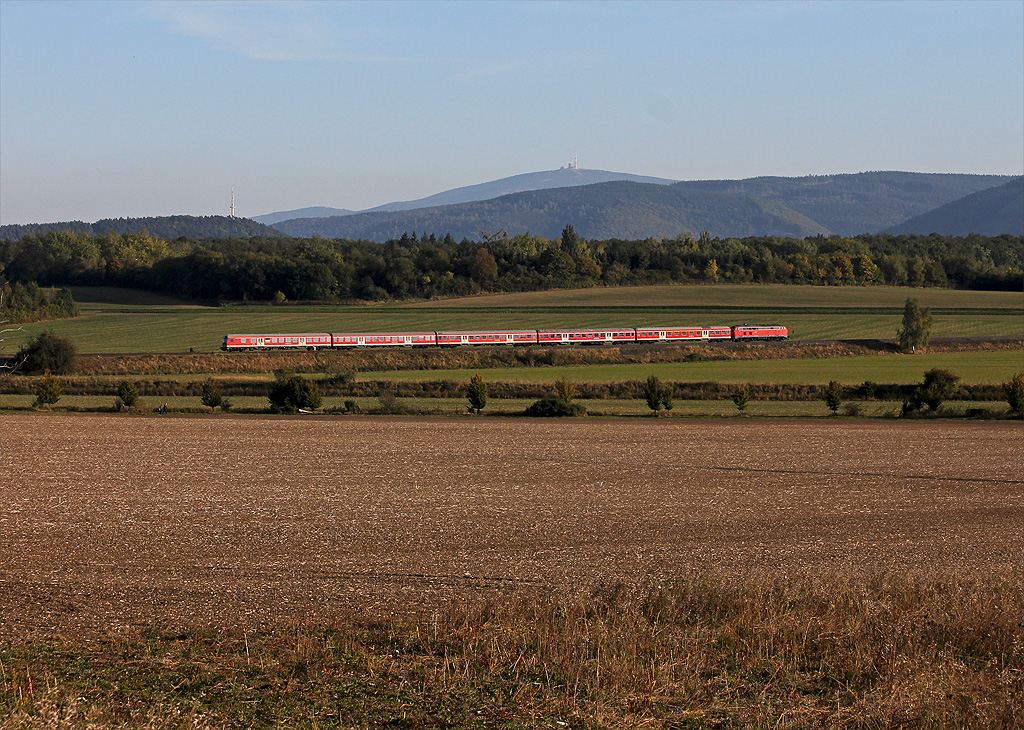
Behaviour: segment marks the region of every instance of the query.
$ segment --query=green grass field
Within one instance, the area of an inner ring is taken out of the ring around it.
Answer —
[[[778,384],[826,384],[833,379],[845,384],[858,384],[869,380],[880,383],[909,383],[921,381],[924,371],[937,367],[948,369],[961,376],[965,384],[1006,382],[1017,372],[1024,369],[1024,360],[1020,351],[997,351],[904,355],[885,355],[805,359],[794,358],[776,360],[569,366],[559,367],[484,369],[479,371],[486,381],[546,383],[563,376],[577,382],[607,382],[642,381],[652,374],[666,381]],[[461,370],[435,370],[431,371],[389,371],[360,373],[359,378],[365,380],[411,381],[438,380],[468,380],[477,371]]]
[[[338,332],[551,327],[569,326],[726,325],[757,322],[786,324],[795,340],[893,338],[899,325],[903,301],[911,295],[934,309],[933,337],[1021,335],[1024,300],[1019,293],[927,289],[742,285],[611,288],[485,296],[439,301],[371,305],[325,306],[251,306],[201,307],[164,297],[116,289],[75,288],[83,315],[77,319],[28,324],[22,332],[9,333],[0,346],[0,352],[9,354],[38,332],[48,328],[75,341],[81,353],[106,353],[215,351],[226,333]]]

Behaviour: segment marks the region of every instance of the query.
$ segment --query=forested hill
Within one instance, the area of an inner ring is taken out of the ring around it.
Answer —
[[[61,231],[99,235],[106,233],[139,233],[146,230],[154,237],[171,240],[183,237],[194,239],[217,238],[238,238],[280,236],[279,232],[268,226],[247,219],[224,216],[179,216],[103,219],[91,224],[79,221],[38,224],[0,226],[0,240],[18,240],[28,234]]]
[[[842,235],[882,232],[911,218],[968,195],[1006,183],[1011,177],[995,175],[941,174],[903,172],[864,172],[866,173],[797,177],[760,177],[741,180],[711,180],[678,182],[672,186],[689,191],[711,191],[752,196],[779,202],[815,221],[832,232]],[[940,230],[943,234],[954,235],[954,231]]]
[[[298,219],[279,223],[274,227],[290,235],[387,241],[410,231],[441,236],[449,233],[457,239],[479,239],[483,232],[495,233],[503,229],[509,235],[530,233],[552,239],[558,237],[566,221],[571,221],[576,231],[585,238],[614,239],[672,238],[687,232],[698,233],[705,229],[714,237],[743,237],[757,235],[803,237],[828,233],[827,229],[781,203],[728,193],[686,190],[675,186],[621,181],[517,193],[485,201],[396,212],[364,213],[339,217]]]
[[[977,192],[915,217],[892,228],[890,232],[895,234],[940,232],[945,235],[968,235],[974,233],[984,235],[996,235],[1007,233],[1019,236],[1024,235],[1024,176],[1000,186]]]

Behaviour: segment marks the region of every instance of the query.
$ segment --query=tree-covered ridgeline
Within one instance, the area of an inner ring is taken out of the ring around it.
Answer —
[[[586,241],[567,226],[555,240],[529,235],[486,234],[480,241],[411,234],[382,244],[366,241],[273,237],[162,240],[144,232],[95,234],[53,231],[0,242],[0,275],[4,280],[48,286],[83,285],[124,286],[190,298],[231,300],[381,300],[613,285],[717,282],[840,285],[887,285],[976,289],[1021,290],[1024,265],[1024,239],[1010,235],[957,237],[883,234],[843,237],[714,239],[706,234],[665,239]]]

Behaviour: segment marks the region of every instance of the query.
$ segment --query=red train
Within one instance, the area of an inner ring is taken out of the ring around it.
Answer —
[[[653,342],[782,340],[788,338],[788,328],[781,325],[740,325],[707,327],[684,326],[631,328],[532,330],[383,332],[365,333],[229,334],[224,337],[221,349],[227,351],[239,350],[304,349],[308,350],[386,347],[430,347],[521,345],[590,345],[638,342]]]

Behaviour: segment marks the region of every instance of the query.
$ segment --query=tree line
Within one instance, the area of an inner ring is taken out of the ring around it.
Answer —
[[[840,285],[885,285],[1007,290],[1021,289],[1023,238],[1006,235],[961,237],[877,234],[853,237],[823,236],[804,238],[763,237],[714,239],[705,233],[666,239],[584,241],[569,224],[554,241],[531,235],[482,234],[479,240],[406,234],[385,243],[339,239],[267,237],[163,240],[146,232],[93,234],[69,231],[49,231],[0,242],[0,280],[51,286],[82,285],[124,286],[195,299],[235,301],[313,300],[322,301],[401,299],[596,286],[708,282]]]
[[[45,291],[34,280],[23,283],[19,281],[11,283],[4,281],[0,285],[0,322],[11,324],[75,317],[79,315],[79,310],[72,297],[70,291],[66,289]]]

